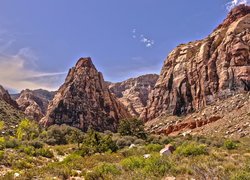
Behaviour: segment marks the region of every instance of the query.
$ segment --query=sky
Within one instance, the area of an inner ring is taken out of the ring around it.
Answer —
[[[0,0],[0,83],[11,92],[18,92],[25,88],[34,89],[41,88],[51,90],[57,90],[59,86],[63,83],[69,69],[74,66],[77,61],[80,57],[91,57],[97,69],[103,73],[106,81],[116,82],[124,80],[128,78],[150,73],[155,73],[159,74],[164,61],[168,54],[179,44],[204,38],[212,32],[223,20],[226,16],[229,10],[240,3],[250,3],[250,0],[133,0],[76,0],[72,1],[66,0],[10,0]]]

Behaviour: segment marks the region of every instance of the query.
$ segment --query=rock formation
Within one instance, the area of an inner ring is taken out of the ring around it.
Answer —
[[[17,103],[13,100],[11,98],[8,92],[0,85],[0,120],[5,122],[5,127],[3,131],[7,133],[13,134],[15,130],[16,126],[20,121],[22,119],[25,117],[23,113],[18,109],[18,107]]]
[[[147,104],[149,94],[152,90],[159,76],[155,74],[147,74],[149,75],[145,75],[135,78],[131,78],[125,81],[117,83],[109,83],[109,88],[123,104],[127,107],[130,114],[136,117],[140,117],[139,116],[142,112]]]
[[[19,106],[19,107],[25,114],[29,119],[32,119],[38,121],[43,117],[44,117],[47,111],[48,105],[50,100],[51,102],[52,98],[53,100],[54,92],[50,92],[45,90],[40,89],[36,90],[30,90],[26,89],[21,92],[16,100]]]
[[[98,72],[92,62],[90,58],[80,58],[75,67],[71,68],[68,74],[64,84],[60,87],[54,98],[49,105],[47,115],[40,121],[42,125],[49,126],[55,124],[67,124],[78,128],[84,131],[91,127],[98,131],[103,131],[107,130],[116,131],[120,119],[130,117],[130,115],[122,103],[120,103],[114,95],[110,91],[105,83],[103,78],[102,73]]]
[[[1,99],[15,108],[18,109],[18,104],[13,100],[12,99],[9,93],[8,94],[8,90],[7,92],[0,84],[0,99]]]
[[[223,99],[236,93],[250,90],[250,7],[245,5],[240,5],[231,11],[223,23],[210,35],[205,39],[180,45],[169,54],[165,62],[158,80],[153,91],[150,95],[150,99],[147,107],[140,117],[146,121],[151,120],[155,118],[169,114],[177,115],[181,115],[198,110],[214,102],[219,99]]]

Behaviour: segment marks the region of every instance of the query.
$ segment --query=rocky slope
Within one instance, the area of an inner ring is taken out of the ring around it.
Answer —
[[[214,103],[219,99],[224,99],[237,93],[249,91],[250,89],[250,6],[240,5],[231,11],[223,23],[210,35],[205,39],[180,45],[169,54],[165,62],[158,80],[153,91],[150,95],[150,99],[148,105],[140,117],[146,121],[170,114],[179,116],[181,115],[200,110],[205,107]]]
[[[0,87],[0,120],[5,122],[5,132],[9,132],[11,133],[16,127],[20,120],[25,117],[23,113],[18,109],[18,107],[17,103],[13,100],[11,98],[8,92],[1,86]]]
[[[18,103],[17,105],[16,101],[12,100],[12,99],[9,93],[8,94],[8,90],[7,92],[0,84],[0,99],[4,101],[8,104],[14,107],[14,108],[18,108]]]
[[[44,90],[40,89],[36,90],[31,90],[25,89],[27,90],[23,90],[18,96],[16,100],[16,101],[18,104],[20,109],[25,113],[28,118],[38,121],[43,117],[44,117],[47,111],[48,105],[50,100],[51,101],[53,99],[55,92],[51,92]]]
[[[51,103],[49,105],[47,115],[40,121],[42,125],[49,126],[55,124],[62,124],[64,123],[81,129],[85,131],[90,127],[94,128],[94,129],[99,131],[103,131],[107,130],[116,131],[119,120],[123,118],[130,117],[130,115],[122,103],[120,103],[114,95],[110,91],[106,85],[103,78],[102,73],[98,72],[92,62],[90,58],[81,58],[74,67],[70,69],[64,84],[59,89]]]
[[[135,78],[131,78],[125,81],[117,83],[109,83],[109,88],[122,103],[127,107],[130,114],[136,117],[140,117],[139,116],[142,112],[147,104],[149,94],[152,90],[159,76],[155,74],[147,74],[149,75],[145,75]]]
[[[250,107],[249,109],[250,101],[250,93],[241,93],[236,95],[229,98],[223,100],[219,100],[212,104],[207,106],[203,109],[201,111],[190,114],[186,116],[181,116],[179,117],[171,115],[155,119],[146,123],[146,128],[148,132],[152,133],[169,135],[170,136],[184,135],[190,134],[195,135],[215,136],[219,137],[236,138],[250,136]]]

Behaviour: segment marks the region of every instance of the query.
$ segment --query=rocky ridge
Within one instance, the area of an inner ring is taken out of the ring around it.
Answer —
[[[152,90],[159,76],[155,74],[148,74],[146,75],[140,76],[136,78],[131,78],[125,81],[117,83],[109,83],[109,88],[112,93],[127,107],[129,112],[132,116],[139,117],[142,112],[147,104],[149,94]]]
[[[198,111],[207,106],[212,104],[219,99],[225,99],[238,93],[245,92],[250,90],[250,11],[250,7],[245,5],[240,5],[231,11],[223,23],[210,35],[205,39],[180,45],[170,53],[165,61],[159,78],[154,89],[150,95],[149,102],[146,108],[140,117],[146,121],[149,121],[153,119],[163,117],[167,115],[174,115],[181,116],[196,111]]]
[[[124,106],[110,91],[105,83],[103,78],[102,73],[98,72],[92,62],[91,58],[80,58],[74,67],[70,69],[64,84],[60,87],[54,98],[49,105],[48,110],[46,116],[39,122],[44,125],[49,126],[55,124],[67,124],[78,128],[85,131],[90,127],[98,131],[103,131],[107,130],[116,131],[119,119],[126,118],[131,116],[127,110]]]

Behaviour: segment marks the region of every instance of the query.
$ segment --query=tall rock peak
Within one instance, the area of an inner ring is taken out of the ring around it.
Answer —
[[[48,111],[46,115],[41,121],[41,123],[47,126],[54,124],[67,124],[76,127],[85,131],[90,127],[94,128],[95,130],[102,131],[108,130],[115,131],[117,130],[117,126],[119,122],[119,119],[130,117],[130,115],[127,110],[124,106],[110,91],[104,81],[102,74],[96,70],[96,69],[90,58],[80,58],[76,64],[75,67],[71,68],[66,78],[65,82],[59,89],[54,98],[48,107]]]

